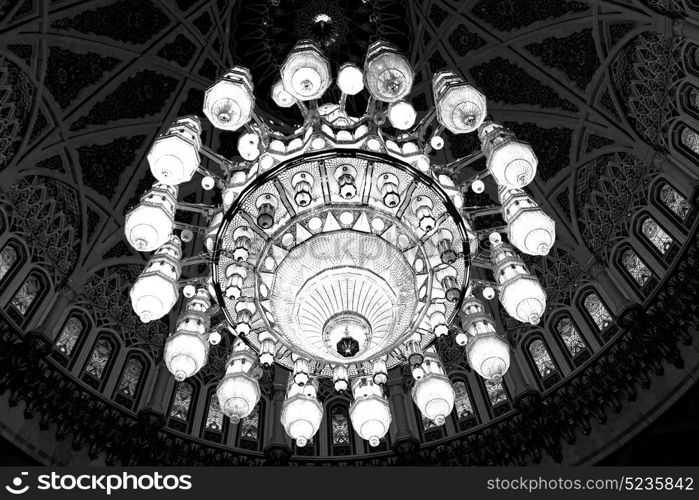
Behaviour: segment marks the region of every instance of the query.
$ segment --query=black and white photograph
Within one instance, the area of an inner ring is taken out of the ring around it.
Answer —
[[[699,483],[699,254],[699,0],[0,0],[0,496],[95,498],[125,495],[223,495],[226,481],[270,490],[266,499],[314,482],[311,497],[328,498],[323,480],[347,484],[355,499],[381,477],[405,485],[431,483],[427,499],[453,486],[494,498],[536,498],[537,491],[563,498],[612,498],[613,494],[692,497]]]

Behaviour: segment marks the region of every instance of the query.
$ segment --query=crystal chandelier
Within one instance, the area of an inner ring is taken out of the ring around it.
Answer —
[[[232,67],[206,91],[203,112],[216,129],[240,132],[238,142],[239,158],[224,158],[202,144],[200,119],[188,116],[173,123],[153,144],[147,159],[156,182],[126,218],[125,231],[129,243],[140,252],[155,252],[130,292],[133,308],[144,323],[163,317],[176,305],[181,290],[185,299],[174,331],[165,342],[165,363],[179,382],[196,374],[207,361],[210,344],[219,344],[222,334],[234,336],[224,375],[216,391],[221,409],[234,423],[250,414],[260,398],[260,367],[277,363],[291,372],[281,415],[282,425],[300,447],[316,434],[324,414],[317,395],[319,378],[331,378],[337,391],[351,391],[350,419],[356,432],[375,447],[387,432],[392,418],[386,392],[389,369],[407,363],[415,380],[412,397],[424,416],[440,426],[453,409],[455,394],[433,344],[437,338],[452,334],[456,343],[465,347],[470,366],[483,378],[499,383],[510,364],[510,349],[482,300],[497,297],[509,315],[520,321],[537,325],[546,307],[545,292],[514,249],[532,255],[546,255],[555,241],[555,224],[522,189],[536,176],[537,159],[531,148],[503,126],[486,120],[485,96],[452,71],[440,72],[433,77],[434,108],[418,121],[416,111],[407,100],[415,75],[406,58],[388,43],[378,41],[369,48],[363,68],[347,63],[339,67],[335,81],[342,95],[337,103],[319,103],[332,82],[330,63],[315,43],[302,40],[290,52],[271,91],[274,102],[281,107],[299,106],[304,121],[293,133],[283,134],[256,111],[251,76],[246,67]],[[444,148],[443,131],[455,134],[478,133],[481,150],[447,165],[432,164],[430,152]],[[220,204],[209,205],[178,202],[178,185],[191,181],[199,173],[202,189],[216,190]],[[496,183],[500,206],[464,207],[464,188],[483,193],[488,175]],[[457,186],[450,175],[484,155],[488,170]],[[347,110],[347,98],[368,90],[368,104],[362,116],[351,116]],[[475,218],[499,212],[507,226],[475,231]],[[174,221],[176,210],[196,211],[208,222],[204,228]],[[183,257],[182,243],[192,241],[196,233],[204,240],[202,253]],[[185,279],[181,269],[206,262],[207,274]],[[222,311],[226,321],[211,326],[211,318]]]

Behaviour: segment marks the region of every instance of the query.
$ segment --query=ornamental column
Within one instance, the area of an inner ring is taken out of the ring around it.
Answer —
[[[416,459],[420,444],[415,434],[410,427],[407,417],[405,399],[405,390],[403,386],[402,374],[400,369],[395,369],[390,372],[387,386],[391,403],[392,414],[396,427],[396,435],[393,448],[398,457],[399,465],[408,465],[413,464]]]
[[[594,256],[585,264],[584,268],[594,279],[598,286],[599,291],[602,296],[604,301],[615,316],[620,316],[624,310],[634,303],[634,302],[627,298],[622,290],[611,277],[606,267],[598,260]]]
[[[539,392],[530,384],[521,368],[518,357],[515,352],[511,349],[510,355],[511,361],[508,369],[505,375],[505,380],[512,393],[513,403],[515,407],[518,407],[521,401],[526,398],[535,397],[539,397]]]
[[[161,360],[157,367],[149,398],[143,409],[152,412],[162,414],[164,418],[171,397],[172,387],[174,379],[168,369],[164,361]]]
[[[281,422],[281,415],[283,403],[286,395],[288,373],[286,370],[276,367],[275,372],[271,405],[271,439],[269,444],[265,451],[265,455],[267,459],[267,465],[286,465],[292,453],[292,449],[288,446],[285,431]]]
[[[694,173],[690,170],[680,161],[659,151],[653,151],[650,157],[650,161],[654,167],[661,171],[664,175],[668,177],[675,188],[687,198],[691,202],[693,198],[693,194],[699,186],[699,182]]]
[[[68,278],[62,287],[57,291],[55,300],[46,313],[45,317],[38,325],[35,331],[43,335],[50,341],[52,345],[60,334],[60,327],[59,322],[73,300],[77,295],[75,291],[77,287],[72,278]]]

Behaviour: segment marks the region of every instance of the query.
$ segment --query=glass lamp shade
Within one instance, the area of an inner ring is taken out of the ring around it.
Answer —
[[[545,292],[537,279],[530,275],[519,275],[502,284],[500,294],[500,302],[509,314],[520,322],[528,322],[534,325],[538,324],[545,310],[546,304],[546,296]]]
[[[424,376],[415,382],[412,392],[413,400],[424,416],[438,425],[443,425],[446,420],[446,416],[450,414],[453,408],[455,399],[455,392],[448,378],[444,375],[429,373]]]
[[[291,107],[296,103],[296,99],[290,93],[285,90],[281,80],[277,80],[273,85],[272,90],[272,99],[279,107],[283,108],[287,108]]]
[[[521,188],[531,183],[535,176],[538,164],[538,160],[530,145],[522,141],[517,140],[512,132],[495,123],[488,123],[483,125],[479,131],[483,151],[487,159],[487,167],[497,184],[509,188]]]
[[[485,96],[452,72],[440,72],[433,77],[433,89],[437,111],[437,118],[439,122],[454,134],[469,133],[478,129],[486,116],[487,110]]]
[[[373,447],[377,446],[388,431],[392,419],[389,404],[383,393],[382,388],[373,382],[372,377],[368,376],[364,376],[353,379],[352,386],[354,400],[349,409],[350,418],[354,430]]]
[[[209,342],[205,336],[189,332],[179,332],[170,336],[165,343],[164,354],[164,358],[167,368],[174,376],[177,381],[181,381],[196,374],[205,364],[207,359],[209,348]]]
[[[303,447],[317,432],[323,417],[323,407],[315,397],[309,397],[302,393],[300,393],[288,398],[283,402],[281,416],[281,422],[285,430],[290,437],[296,441],[297,446]]]
[[[235,131],[245,124],[250,120],[254,106],[254,98],[251,74],[248,69],[240,66],[235,66],[205,91],[203,111],[209,120],[216,128],[229,131]]]
[[[133,309],[144,323],[161,318],[170,311],[175,304],[179,295],[177,283],[180,273],[181,244],[179,238],[173,236],[167,243],[163,245],[151,259],[145,269],[137,279],[130,291],[130,297]]]
[[[517,216],[511,219],[508,223],[508,240],[521,251],[530,255],[547,255],[552,247],[555,240],[555,221],[540,209],[524,209],[519,212]]]
[[[247,373],[229,371],[220,382],[217,388],[216,393],[222,410],[225,415],[229,417],[232,423],[238,423],[242,419],[250,415],[259,401],[261,394],[257,379]]]
[[[358,67],[350,63],[344,63],[339,69],[337,75],[337,84],[341,91],[342,92],[349,95],[356,95],[364,89],[363,74],[362,70]]]
[[[173,229],[178,186],[170,186],[163,184],[157,184],[141,198],[141,202],[125,216],[125,234],[128,242],[137,250],[143,252],[152,252],[167,242],[171,235]]]
[[[522,252],[532,255],[547,255],[555,240],[555,221],[540,209],[536,203],[522,190],[500,187],[499,196],[503,211],[503,218],[508,224],[508,240]]]
[[[377,41],[370,46],[367,53],[364,70],[364,79],[365,85],[372,96],[379,101],[391,103],[401,100],[410,93],[414,78],[414,72],[407,59],[393,46],[383,41]]]
[[[305,40],[298,43],[292,50],[287,57],[281,68],[281,79],[284,89],[301,102],[320,98],[329,87],[331,79],[330,63],[313,41]]]
[[[374,396],[367,396],[354,401],[350,407],[350,417],[354,430],[373,447],[379,446],[381,437],[382,439],[388,431],[391,421],[391,415],[388,401],[384,397]]]
[[[391,104],[389,108],[388,115],[389,120],[394,127],[399,130],[409,130],[415,123],[417,115],[413,106],[409,103],[405,101],[398,101]]]
[[[482,378],[496,382],[500,382],[503,376],[508,369],[510,364],[509,344],[494,332],[493,334],[478,335],[474,337],[470,337],[466,346],[467,358],[469,364]]]
[[[172,124],[166,133],[159,136],[154,142],[147,157],[151,172],[158,182],[169,185],[177,185],[191,180],[200,162],[199,151],[201,144],[201,126],[198,117],[185,117]]]

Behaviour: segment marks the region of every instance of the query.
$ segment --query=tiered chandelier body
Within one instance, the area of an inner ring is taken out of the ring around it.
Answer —
[[[299,42],[283,64],[271,97],[281,107],[299,106],[305,121],[288,136],[276,130],[256,112],[252,81],[247,68],[233,67],[207,90],[203,112],[216,129],[240,132],[238,144],[240,158],[224,158],[201,144],[199,118],[181,118],[154,142],[147,159],[157,182],[126,219],[126,238],[137,250],[156,252],[130,292],[134,309],[144,322],[164,317],[175,305],[181,290],[185,298],[175,330],[166,341],[165,362],[178,381],[195,375],[206,362],[210,344],[217,344],[225,334],[234,336],[225,374],[216,391],[222,411],[235,422],[251,414],[260,397],[260,367],[276,363],[290,370],[288,390],[280,418],[286,431],[301,447],[315,435],[323,418],[323,408],[317,398],[318,378],[331,378],[337,391],[352,391],[350,415],[354,430],[375,447],[385,435],[392,419],[385,386],[390,368],[409,363],[415,381],[412,397],[424,416],[441,426],[454,407],[455,394],[433,344],[438,337],[454,334],[456,343],[465,347],[471,368],[485,378],[498,383],[510,365],[509,347],[477,293],[491,301],[497,289],[502,306],[517,320],[537,324],[545,309],[545,293],[513,248],[530,255],[546,255],[556,239],[554,223],[522,189],[536,176],[537,159],[530,147],[501,125],[486,120],[486,97],[453,72],[441,72],[433,78],[435,108],[417,123],[417,113],[407,100],[415,76],[406,58],[384,41],[371,45],[363,69],[348,63],[339,67],[335,81],[342,95],[338,103],[320,103],[332,82],[330,64],[313,41]],[[456,185],[450,176],[460,164],[433,165],[429,154],[445,145],[440,134],[446,129],[455,134],[478,133],[483,148],[462,161],[468,162],[485,155],[488,171],[469,180],[472,190],[482,193],[487,175],[497,184],[500,207],[463,207],[463,185]],[[204,190],[220,190],[220,206],[178,203],[178,185],[191,181],[199,173]],[[485,232],[474,230],[473,218],[499,210],[508,226]],[[370,95],[366,112],[358,118],[347,114],[346,99],[366,89]],[[194,210],[204,215],[209,224],[201,228],[175,222],[175,210]],[[205,253],[182,258],[182,243],[191,241],[196,231],[202,236]],[[209,264],[206,276],[183,279],[181,269],[204,262]],[[223,310],[226,320],[211,326],[211,316]],[[495,281],[488,281],[484,268],[492,270]]]

